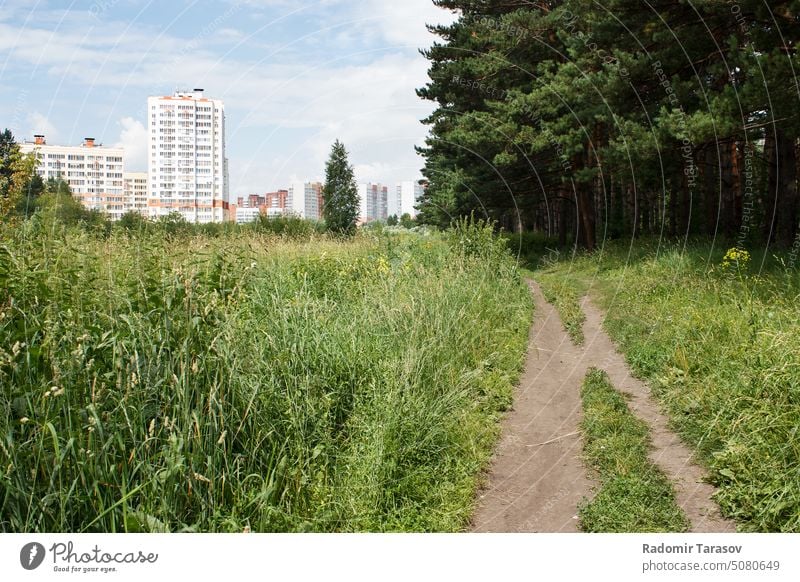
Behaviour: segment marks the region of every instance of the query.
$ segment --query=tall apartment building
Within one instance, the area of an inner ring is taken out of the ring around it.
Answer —
[[[379,184],[365,183],[358,184],[358,192],[360,204],[359,222],[364,223],[380,220],[386,220],[388,216],[388,187]]]
[[[279,191],[267,193],[265,196],[265,211],[268,216],[276,216],[284,214],[286,211],[288,201],[289,191],[287,190],[277,190]]]
[[[286,196],[285,213],[290,213],[305,219],[316,220],[320,220],[322,216],[323,205],[322,190],[323,186],[320,182],[308,183],[297,182],[291,185]]]
[[[405,214],[409,214],[414,219],[418,212],[416,208],[421,200],[424,193],[424,187],[416,181],[405,181],[398,184],[389,205],[389,216],[394,215],[400,217]]]
[[[226,154],[224,105],[221,100],[206,98],[201,88],[191,91],[177,91],[172,96],[148,97],[148,140],[149,208],[151,217],[156,218],[178,211],[187,221],[197,223],[222,222],[227,216],[229,207],[228,164]]]
[[[124,192],[124,202],[125,212],[133,211],[144,215],[148,215],[148,192],[147,188],[148,184],[148,174],[145,172],[123,172]]]
[[[119,219],[125,211],[123,171],[124,163],[124,150],[120,148],[106,147],[96,143],[94,138],[85,138],[81,146],[64,146],[48,145],[44,135],[36,135],[33,142],[23,142],[20,146],[20,151],[25,154],[35,153],[38,163],[36,171],[44,180],[60,177],[68,183],[73,194],[87,209],[98,210],[107,214],[114,220]]]

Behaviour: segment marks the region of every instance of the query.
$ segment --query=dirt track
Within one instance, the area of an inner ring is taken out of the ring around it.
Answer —
[[[564,330],[557,312],[544,298],[537,284],[529,282],[537,307],[531,334],[525,370],[515,396],[514,407],[503,423],[503,434],[491,468],[487,488],[481,492],[473,522],[473,532],[578,532],[577,507],[580,501],[591,496],[593,483],[581,460],[582,443],[579,428],[581,417],[580,387],[589,368],[596,367],[606,371],[617,389],[631,395],[630,409],[650,425],[653,445],[650,457],[675,484],[677,500],[689,519],[694,532],[734,532],[734,524],[720,516],[718,508],[711,498],[714,488],[703,481],[705,471],[692,461],[692,453],[671,430],[645,384],[634,378],[612,341],[602,328],[602,312],[589,300],[583,302],[586,315],[584,347],[575,347]]]

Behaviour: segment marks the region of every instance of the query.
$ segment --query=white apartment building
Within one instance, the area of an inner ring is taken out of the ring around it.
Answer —
[[[116,221],[125,213],[123,170],[124,164],[124,152],[123,148],[107,147],[95,143],[95,138],[85,138],[83,144],[78,146],[65,146],[47,145],[44,135],[36,135],[33,142],[20,143],[20,151],[25,154],[35,153],[38,162],[36,171],[45,181],[51,178],[62,178],[68,183],[73,194],[87,209],[103,211]]]
[[[145,172],[123,172],[124,192],[124,200],[125,212],[133,211],[146,216],[148,213],[148,193],[147,189],[148,185],[148,174]]]
[[[408,214],[414,219],[418,213],[416,208],[421,200],[424,193],[424,187],[416,181],[405,181],[398,184],[396,188],[395,194],[390,201],[389,216],[394,215],[401,218],[403,214]]]
[[[236,211],[236,220],[237,224],[243,224],[255,222],[261,216],[261,209],[257,207],[237,206]]]
[[[359,222],[364,223],[380,220],[386,220],[388,216],[388,187],[379,184],[365,183],[358,184],[359,208]]]
[[[223,222],[229,209],[228,166],[226,155],[224,104],[221,100],[206,98],[202,89],[188,91],[177,91],[172,96],[148,97],[148,135],[149,213],[154,219],[177,211],[189,222],[198,223]]]
[[[285,212],[307,219],[314,220],[320,220],[322,213],[322,184],[318,182],[310,183],[297,182],[290,185],[287,196]]]

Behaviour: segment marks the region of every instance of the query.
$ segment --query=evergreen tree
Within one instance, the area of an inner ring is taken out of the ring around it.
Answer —
[[[343,144],[337,140],[332,147],[331,153],[326,166],[326,179],[323,191],[324,208],[323,212],[327,227],[332,232],[348,235],[354,233],[359,215],[359,199],[353,169],[348,160],[348,154]]]
[[[601,5],[590,0],[565,0],[533,3],[521,0],[433,0],[439,6],[457,11],[459,18],[451,25],[432,29],[442,40],[423,53],[431,62],[429,83],[417,93],[438,107],[426,121],[431,127],[426,146],[420,150],[426,161],[424,172],[430,183],[420,210],[421,221],[441,225],[473,212],[496,220],[507,229],[540,231],[591,249],[599,238],[657,233],[684,236],[702,233],[734,239],[757,236],[786,245],[797,236],[800,207],[797,166],[800,149],[800,90],[793,80],[800,65],[797,48],[799,0],[765,3],[760,0],[741,0],[734,4],[712,0],[654,0],[643,5],[623,0],[610,0]]]

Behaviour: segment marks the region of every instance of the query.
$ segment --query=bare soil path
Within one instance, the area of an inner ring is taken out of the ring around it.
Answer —
[[[514,407],[504,420],[502,437],[491,469],[488,488],[481,493],[478,508],[473,519],[473,530],[479,532],[578,532],[577,507],[579,502],[591,494],[591,484],[581,459],[582,443],[579,431],[582,409],[580,389],[586,370],[581,361],[582,350],[573,344],[564,330],[558,313],[544,298],[537,284],[529,281],[536,306],[525,369],[515,397]]]
[[[630,409],[650,425],[653,445],[651,459],[675,484],[677,501],[689,518],[692,532],[734,532],[735,525],[721,516],[718,508],[711,498],[715,488],[704,482],[705,473],[692,459],[692,452],[668,427],[667,419],[659,410],[646,385],[632,376],[624,360],[602,327],[603,313],[588,299],[582,304],[587,317],[584,327],[585,345],[579,348],[571,342],[556,311],[544,298],[537,284],[529,281],[536,307],[525,369],[515,396],[514,407],[504,420],[502,436],[492,464],[487,487],[480,494],[471,530],[477,532],[578,532],[577,507],[581,500],[592,496],[591,478],[581,459],[582,441],[579,426],[582,417],[581,386],[589,367],[596,367],[606,371],[617,389],[630,395]]]

